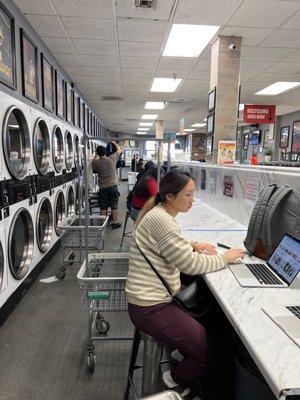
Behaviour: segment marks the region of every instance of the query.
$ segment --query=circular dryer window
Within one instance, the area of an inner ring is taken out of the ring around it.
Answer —
[[[41,252],[46,252],[49,248],[51,244],[53,232],[53,216],[51,204],[48,198],[44,198],[40,203],[38,210],[37,217],[36,225],[37,233],[37,240],[38,246]]]
[[[80,154],[79,139],[78,135],[75,135],[75,164],[78,168],[79,165],[80,159]]]
[[[52,153],[53,161],[56,172],[60,172],[62,170],[63,162],[63,150],[64,152],[63,145],[63,138],[62,133],[59,127],[55,127],[52,139]]]
[[[59,223],[62,222],[65,217],[65,199],[64,195],[62,191],[59,191],[57,194],[55,204],[55,230],[58,236],[59,235],[62,233],[58,227]]]
[[[67,193],[67,216],[74,216],[75,212],[75,204],[74,191],[72,186],[70,186]]]
[[[2,286],[4,270],[4,256],[2,243],[0,241],[0,291],[2,287]]]
[[[49,133],[48,128],[46,124],[43,120],[39,118],[35,123],[33,139],[33,144],[34,158],[37,170],[40,174],[45,175],[48,171],[50,160],[50,146]]]
[[[22,111],[14,106],[12,106],[7,111],[4,118],[3,127],[3,147],[6,164],[9,171],[12,176],[17,179],[20,180],[24,178],[28,170],[30,159],[30,139],[28,125],[25,117]]]
[[[32,219],[30,214],[28,210],[24,208],[20,208],[16,213],[13,218],[10,229],[9,236],[9,245],[8,252],[9,264],[11,271],[13,275],[16,279],[22,279],[26,275],[28,271],[33,257],[34,241],[34,232]]]
[[[69,171],[70,170],[72,166],[73,156],[73,147],[72,136],[70,132],[68,131],[67,130],[65,137],[65,161],[66,167]]]

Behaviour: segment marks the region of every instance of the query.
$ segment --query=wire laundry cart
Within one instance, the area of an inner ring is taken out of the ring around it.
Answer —
[[[83,302],[88,311],[88,334],[86,350],[87,350],[87,364],[90,372],[94,372],[96,357],[94,341],[107,340],[132,340],[132,336],[119,336],[113,335],[109,336],[108,333],[111,327],[109,322],[105,320],[102,312],[108,313],[111,312],[120,312],[127,311],[127,303],[125,291],[125,287],[128,270],[129,258],[129,253],[102,253],[98,254],[89,254],[88,259],[88,263],[84,260],[78,273],[77,278],[83,291]]]
[[[183,399],[179,394],[174,391],[170,391],[172,390],[163,392],[153,395],[146,397],[140,400],[183,400]]]
[[[104,248],[104,240],[108,223],[108,216],[93,215],[88,218],[89,223],[86,234],[84,221],[78,217],[74,219],[72,224],[61,223],[58,227],[61,232],[61,245],[63,249],[63,262],[56,274],[56,278],[63,279],[65,276],[67,266],[77,262],[82,263],[85,256],[86,247],[90,251],[101,253]]]

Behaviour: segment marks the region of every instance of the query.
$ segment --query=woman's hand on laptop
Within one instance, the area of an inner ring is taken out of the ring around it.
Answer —
[[[244,258],[245,254],[245,250],[241,249],[233,249],[233,248],[222,254],[224,255],[222,255],[228,264],[236,263],[237,262]]]
[[[205,243],[194,242],[192,245],[193,249],[199,253],[210,255],[216,255],[217,253],[215,246],[214,246],[209,243]]]

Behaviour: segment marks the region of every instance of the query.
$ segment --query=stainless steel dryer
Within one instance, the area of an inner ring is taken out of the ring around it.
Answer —
[[[30,210],[24,207],[20,207],[13,215],[9,229],[8,242],[8,260],[11,273],[15,279],[20,280],[26,276],[30,268],[34,255],[34,230],[33,221]],[[15,204],[13,208],[14,208],[18,205]]]
[[[73,143],[72,136],[70,132],[71,131],[66,131],[65,136],[65,165],[67,170],[69,171],[72,169],[73,163],[74,154],[73,153]]]
[[[76,134],[75,133],[74,140],[74,150],[75,148],[74,155],[74,163],[76,167],[80,165],[80,145],[79,136]]]
[[[66,216],[66,210],[65,197],[63,191],[59,189],[56,194],[55,200],[54,203],[54,228],[57,235],[60,236],[61,232],[59,228],[59,224],[62,223]]]
[[[35,123],[34,127],[33,136],[33,147],[34,159],[37,170],[41,175],[46,175],[49,169],[50,161],[50,144],[49,131],[46,122],[42,118],[38,118]]]
[[[52,206],[50,200],[46,197],[41,197],[43,198],[39,201],[36,216],[36,238],[38,247],[41,253],[46,253],[51,246],[53,237],[53,213]]]
[[[4,304],[7,299],[6,291],[7,287],[8,272],[7,267],[8,269],[6,254],[6,230],[7,229],[4,228],[0,229],[0,307]]]
[[[75,199],[74,190],[72,185],[70,185],[67,187],[66,198],[66,205],[67,203],[66,210],[66,215],[68,218],[73,217],[74,219],[75,213]]]
[[[11,176],[16,179],[21,180],[26,176],[30,165],[30,156],[31,152],[29,127],[25,116],[22,110],[16,106],[9,107],[4,116],[2,134],[2,142],[5,162],[8,170]]]
[[[62,132],[59,126],[55,126],[53,131],[52,140],[52,155],[54,168],[57,173],[61,173],[63,167],[64,161],[64,148],[63,137]]]

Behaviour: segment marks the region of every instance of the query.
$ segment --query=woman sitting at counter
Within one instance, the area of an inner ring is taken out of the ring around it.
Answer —
[[[126,289],[129,304],[128,308],[131,319],[136,328],[164,343],[171,346],[179,351],[182,360],[169,371],[164,372],[163,377],[164,386],[180,392],[183,397],[188,394],[190,385],[205,375],[208,355],[208,341],[206,329],[189,314],[176,306],[172,301],[171,297],[142,254],[140,250],[146,255],[157,271],[165,280],[173,294],[179,293],[181,287],[180,272],[189,275],[196,275],[214,271],[225,267],[229,264],[244,256],[244,251],[240,249],[231,249],[221,255],[217,255],[213,247],[206,243],[191,243],[182,237],[175,217],[180,212],[187,212],[193,206],[195,186],[194,181],[188,173],[177,170],[168,173],[161,179],[159,193],[145,204],[137,220],[132,245]]]

